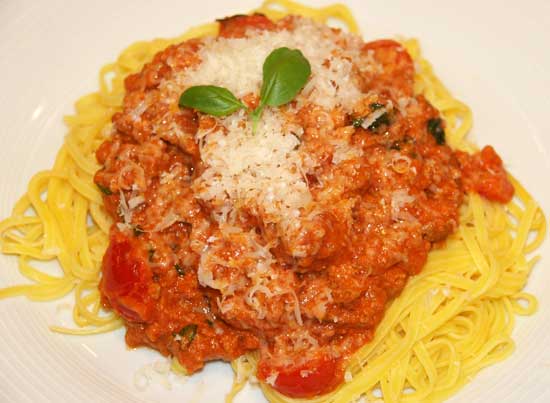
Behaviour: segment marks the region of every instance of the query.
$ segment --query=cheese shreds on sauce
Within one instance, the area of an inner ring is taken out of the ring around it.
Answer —
[[[297,149],[301,143],[298,136],[302,132],[300,127],[286,127],[281,112],[267,108],[264,113],[255,134],[252,133],[252,125],[244,111],[221,120],[221,128],[206,136],[201,151],[201,157],[207,168],[195,182],[195,191],[198,196],[218,208],[222,208],[226,204],[256,207],[258,213],[262,214],[267,222],[278,222],[283,218],[291,219],[300,216],[300,209],[311,203],[311,195],[304,179],[301,160]]]
[[[196,195],[213,206],[220,219],[226,219],[229,211],[240,206],[252,207],[253,213],[261,215],[265,223],[279,223],[284,227],[301,215],[301,210],[307,209],[312,200],[304,174],[309,170],[306,157],[300,155],[300,138],[303,132],[300,126],[290,123],[288,116],[278,108],[266,108],[255,134],[252,133],[252,123],[244,110],[227,117],[218,119],[216,127],[206,133],[199,131],[195,138],[201,145],[201,157],[206,169],[193,185]],[[362,96],[353,69],[353,61],[361,59],[360,41],[355,37],[306,20],[296,20],[294,30],[261,31],[244,38],[206,38],[198,54],[202,61],[192,69],[181,72],[175,79],[165,84],[173,94],[180,94],[182,89],[195,85],[214,85],[227,88],[240,98],[250,94],[259,95],[262,79],[262,67],[266,58],[273,50],[283,46],[301,50],[311,64],[312,72],[310,79],[296,99],[296,105],[285,112],[289,115],[294,114],[304,105],[317,105],[327,111],[339,107],[349,112]],[[336,145],[335,163],[357,156],[358,152],[343,141]]]
[[[245,38],[208,38],[198,54],[202,61],[195,70],[187,72],[180,80],[185,86],[202,85],[215,85],[225,87],[241,98],[250,93],[259,94],[262,81],[262,66],[268,55],[277,48],[284,47],[300,50],[309,61],[312,69],[311,79],[298,98],[298,102],[311,102],[329,109],[339,105],[350,110],[361,95],[353,74],[351,61],[360,57],[360,42],[356,37],[340,32],[336,33],[329,27],[316,24],[308,20],[300,20],[292,30],[270,31],[263,31]],[[346,44],[345,51],[342,44]]]

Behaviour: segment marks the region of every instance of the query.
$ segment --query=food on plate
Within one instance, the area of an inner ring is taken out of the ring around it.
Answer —
[[[190,375],[212,360],[232,361],[236,372],[235,393],[252,374],[259,380],[268,399],[275,401],[303,398],[343,402],[380,393],[386,401],[398,401],[406,393],[418,399],[441,400],[457,390],[482,367],[511,353],[510,322],[513,315],[531,313],[537,308],[534,297],[521,292],[534,261],[525,257],[543,241],[545,217],[530,196],[508,175],[494,147],[486,146],[479,151],[463,139],[472,121],[467,108],[449,95],[420,56],[415,41],[367,40],[296,14],[325,18],[336,15],[355,27],[346,9],[336,5],[317,11],[283,0],[289,11],[283,16],[269,10],[270,1],[258,13],[228,17],[175,41],[134,45],[103,73],[115,73],[112,82],[103,81],[101,92],[79,100],[77,118],[68,118],[71,131],[52,171],[36,175],[11,217],[2,223],[4,253],[20,254],[20,269],[39,284],[8,288],[0,296],[23,294],[36,299],[48,299],[76,289],[75,322],[93,332],[125,325],[128,346],[148,346],[171,358]],[[29,258],[46,260],[56,257],[66,274],[57,279],[30,266]],[[48,190],[47,203],[39,198],[44,185]],[[72,238],[73,218],[80,225]],[[38,217],[23,215],[31,207]]]

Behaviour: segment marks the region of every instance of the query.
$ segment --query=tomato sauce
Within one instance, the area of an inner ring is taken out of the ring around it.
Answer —
[[[445,240],[459,225],[459,208],[468,190],[500,203],[509,202],[514,192],[500,159],[491,146],[473,155],[451,150],[443,141],[444,127],[437,110],[422,96],[413,94],[414,63],[402,46],[391,39],[365,43],[361,51],[382,68],[355,72],[366,97],[350,114],[339,108],[328,111],[313,104],[302,107],[294,116],[304,131],[299,148],[318,164],[317,170],[306,175],[312,199],[325,201],[325,211],[302,220],[298,231],[280,234],[245,207],[240,213],[239,232],[223,238],[218,224],[212,217],[212,207],[195,196],[192,182],[204,171],[198,144],[194,137],[199,127],[212,124],[212,118],[165,102],[161,82],[200,63],[200,40],[191,40],[162,51],[138,73],[125,79],[126,94],[122,111],[113,115],[114,134],[97,149],[97,158],[102,167],[94,179],[104,192],[105,207],[115,222],[103,261],[100,289],[105,306],[116,311],[126,321],[126,342],[130,347],[149,346],[168,356],[175,356],[190,374],[199,370],[210,360],[232,360],[250,351],[260,350],[258,377],[289,397],[310,397],[328,392],[343,382],[346,361],[360,347],[371,340],[388,302],[400,294],[409,277],[421,271],[432,245]],[[253,30],[291,29],[295,21],[290,18],[275,24],[262,15],[232,17],[221,21],[220,37],[241,38]],[[269,268],[270,288],[255,288],[247,268],[252,264],[250,236],[275,259]],[[335,141],[343,142],[361,151],[360,155],[338,162]],[[362,121],[375,109],[387,104],[400,105],[364,128]],[[210,280],[233,290],[226,294],[199,281],[202,268],[209,266]],[[205,251],[212,243],[217,247],[206,262]],[[143,109],[140,119],[135,117],[135,109]],[[257,103],[253,96],[245,102]]]

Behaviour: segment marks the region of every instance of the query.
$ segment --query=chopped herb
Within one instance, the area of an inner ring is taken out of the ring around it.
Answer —
[[[108,195],[112,195],[112,191],[109,188],[102,185],[98,183],[96,183],[96,185],[103,194]]]
[[[380,103],[373,103],[369,105],[372,111],[374,111],[380,109],[384,107],[384,105]]]
[[[206,319],[206,323],[211,327],[213,327],[214,323],[212,320],[208,319]]]
[[[186,338],[190,344],[194,339],[197,333],[198,326],[195,324],[189,324],[182,328],[178,333],[181,337]]]
[[[393,141],[388,147],[390,150],[394,150],[401,151],[402,149],[405,145],[414,143],[414,139],[408,135],[404,135],[403,137],[398,140]]]
[[[401,150],[401,146],[399,141],[394,141],[389,147],[390,150],[395,150],[399,151]]]
[[[152,262],[154,257],[155,251],[155,249],[151,248],[148,251],[148,258],[149,262]]]
[[[179,276],[183,276],[185,275],[185,271],[183,267],[178,263],[177,262],[174,266],[175,269]]]
[[[441,145],[445,144],[445,132],[442,126],[442,119],[438,118],[432,118],[427,121],[427,128],[430,133],[435,139],[437,144]]]
[[[353,118],[352,124],[354,128],[359,128],[361,127],[364,120],[364,118],[355,118],[354,120]]]
[[[137,225],[133,227],[133,232],[135,237],[138,237],[145,233],[145,231],[140,227],[142,226]]]
[[[373,122],[368,128],[370,130],[374,130],[378,129],[381,125],[389,125],[390,123],[390,121],[388,113],[384,113]]]

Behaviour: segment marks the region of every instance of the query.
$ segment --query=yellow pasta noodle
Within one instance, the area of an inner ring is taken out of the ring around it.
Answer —
[[[516,199],[506,206],[489,202],[475,194],[469,194],[462,208],[460,229],[448,239],[444,247],[432,251],[422,272],[411,279],[401,295],[391,303],[377,329],[374,339],[354,354],[347,369],[345,383],[328,395],[306,400],[310,402],[351,402],[363,397],[372,400],[383,398],[384,402],[412,402],[441,401],[455,393],[481,369],[504,359],[512,353],[515,344],[511,338],[515,315],[531,315],[537,310],[537,298],[522,291],[537,258],[529,256],[543,241],[546,231],[546,219],[537,204],[518,181],[511,179],[516,190]],[[120,327],[123,323],[116,315],[102,311],[98,288],[102,258],[108,243],[108,233],[111,221],[103,209],[101,194],[93,182],[93,175],[99,169],[94,152],[110,132],[112,115],[120,109],[124,94],[123,80],[127,75],[140,70],[156,53],[169,45],[191,38],[217,34],[217,24],[211,23],[194,28],[177,38],[135,43],[122,52],[117,61],[104,66],[100,72],[98,92],[84,96],[75,103],[76,113],[66,118],[68,133],[51,170],[37,173],[30,181],[27,191],[15,205],[11,216],[0,222],[1,252],[17,256],[20,273],[30,281],[26,284],[0,289],[0,298],[23,296],[36,301],[55,300],[70,293],[74,294],[73,318],[77,328],[51,327],[54,331],[71,334],[96,334]],[[472,126],[472,116],[468,107],[454,98],[434,74],[430,65],[421,55],[418,41],[404,40],[404,44],[419,67],[415,80],[415,92],[423,94],[440,111],[446,122],[448,143],[452,148],[472,151],[476,148],[464,139]],[[289,14],[304,15],[324,24],[336,18],[352,32],[359,32],[349,8],[338,4],[316,9],[287,0],[267,0],[256,10],[275,20]],[[231,401],[256,371],[257,354],[249,354],[234,361],[235,381],[227,400]],[[264,383],[260,385],[270,402],[303,402],[280,395]],[[62,275],[50,274],[34,263],[42,261],[58,261]]]

